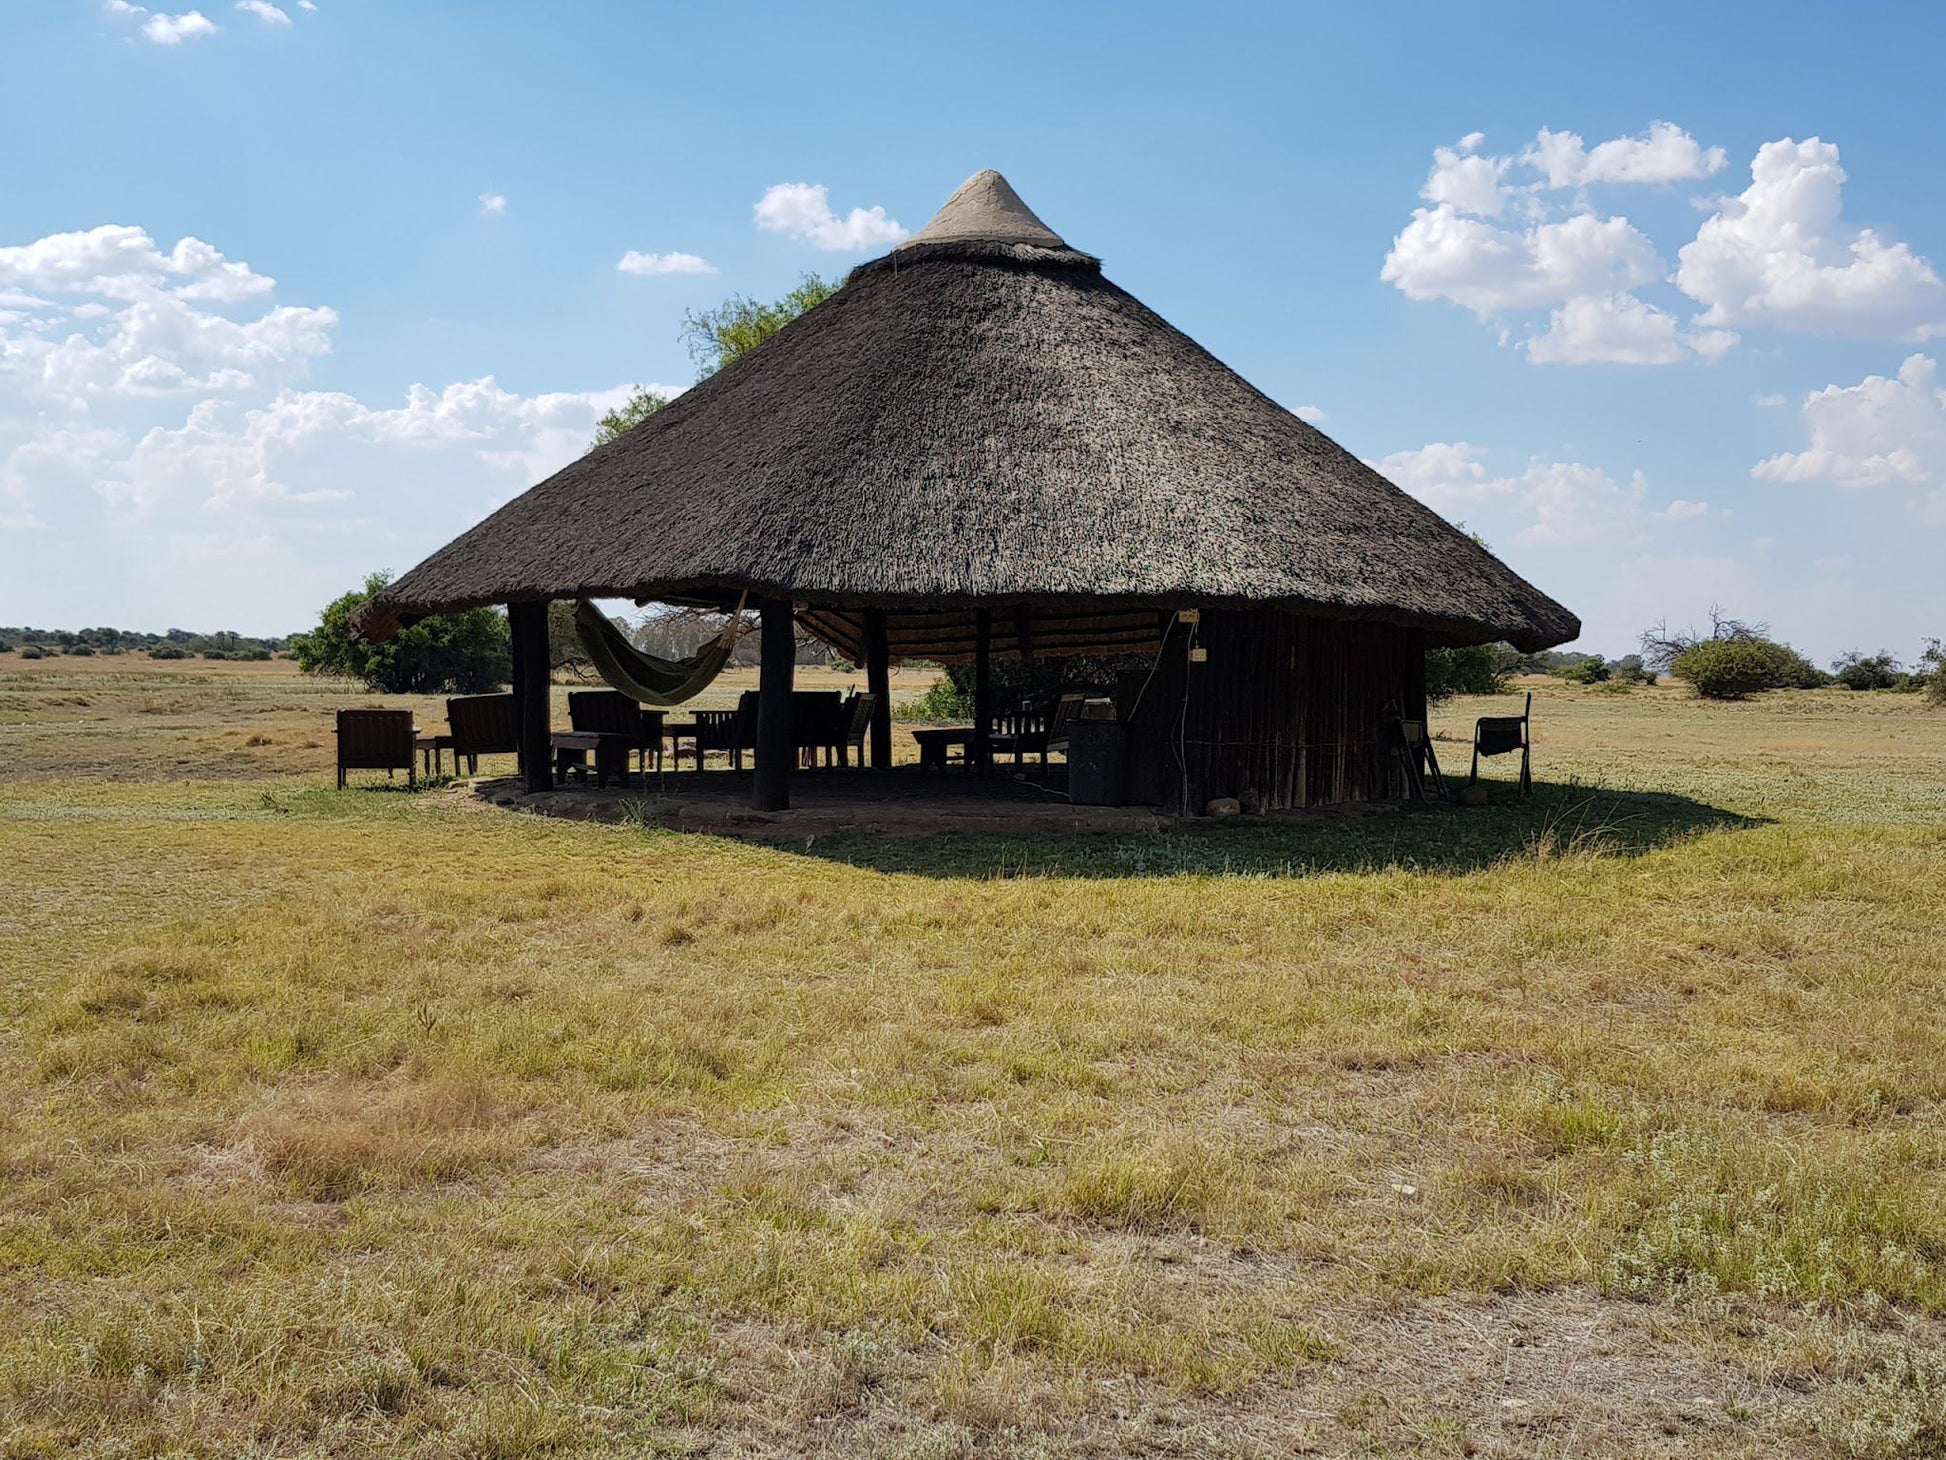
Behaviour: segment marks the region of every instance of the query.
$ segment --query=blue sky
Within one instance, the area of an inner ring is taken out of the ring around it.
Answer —
[[[1939,6],[1498,7],[804,6],[523,5],[212,0],[194,11],[82,0],[15,0],[7,8],[0,128],[0,623],[292,631],[370,567],[403,569],[582,448],[598,412],[631,382],[681,386],[693,373],[677,338],[682,312],[736,292],[775,295],[808,269],[836,275],[922,224],[965,175],[992,165],[1070,242],[1103,256],[1107,273],[1265,390],[1457,520],[1587,621],[1583,646],[1619,654],[1651,620],[1700,621],[1712,603],[1760,619],[1823,659],[1852,646],[1914,657],[1924,636],[1946,634],[1946,444],[1946,156],[1936,70],[1946,25]]]

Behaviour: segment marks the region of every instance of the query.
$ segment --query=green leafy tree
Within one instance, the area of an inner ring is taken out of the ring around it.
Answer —
[[[1854,691],[1867,691],[1896,688],[1901,679],[1901,666],[1889,652],[1882,650],[1873,656],[1853,649],[1833,661],[1833,673],[1839,683]]]
[[[701,380],[750,352],[799,316],[836,293],[841,284],[807,272],[796,287],[776,301],[767,303],[736,294],[712,309],[685,313],[682,335]]]
[[[510,642],[505,616],[496,609],[484,608],[423,619],[381,644],[370,643],[352,631],[351,616],[391,580],[388,573],[373,573],[361,589],[346,593],[325,608],[318,628],[291,641],[292,654],[304,673],[359,680],[376,692],[395,694],[486,693],[507,683],[511,676]]]
[[[1553,675],[1573,683],[1592,685],[1607,682],[1613,672],[1601,655],[1588,655],[1550,671]]]
[[[1509,662],[1500,645],[1489,644],[1454,648],[1447,647],[1428,649],[1425,654],[1427,703],[1434,706],[1458,695],[1494,695],[1504,692],[1510,672]]]
[[[575,623],[576,601],[556,599],[548,603],[548,649],[550,668],[555,671],[566,671],[583,680],[593,678],[594,668],[581,644]]]
[[[645,421],[651,416],[669,404],[669,398],[649,388],[637,386],[625,404],[599,418],[595,437],[591,445],[600,446],[617,439]]]
[[[1924,682],[1928,699],[1936,705],[1946,706],[1946,641],[1937,638],[1929,639],[1914,672]]]
[[[1759,636],[1735,638],[1714,638],[1698,641],[1677,655],[1669,669],[1673,676],[1688,682],[1700,697],[1727,700],[1744,698],[1752,694],[1783,688],[1814,688],[1829,684],[1832,679],[1787,645]]]

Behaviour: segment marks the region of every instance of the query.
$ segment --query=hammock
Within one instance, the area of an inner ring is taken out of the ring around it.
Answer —
[[[742,623],[743,599],[722,632],[685,659],[669,660],[641,653],[588,599],[577,602],[574,618],[577,638],[606,683],[641,703],[670,707],[691,699],[715,679],[727,663],[735,647]]]

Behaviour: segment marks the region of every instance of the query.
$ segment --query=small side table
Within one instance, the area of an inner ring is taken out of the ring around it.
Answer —
[[[416,733],[415,738],[415,747],[421,754],[426,774],[430,776],[443,773],[443,752],[452,748],[454,740],[450,734]],[[456,775],[459,769],[459,757],[455,754]]]
[[[922,774],[936,769],[944,776],[950,764],[949,751],[956,748],[960,751],[958,763],[963,768],[969,763],[974,734],[972,728],[932,728],[914,730],[912,734],[920,750],[920,770]]]
[[[551,733],[550,742],[555,755],[556,780],[564,780],[572,770],[584,781],[588,771],[588,757],[592,753],[596,785],[603,788],[612,774],[618,786],[627,786],[629,782],[628,764],[632,737],[622,734],[568,731]]]
[[[693,721],[665,721],[661,728],[661,733],[669,745],[674,768],[680,772],[682,743],[685,739],[691,742],[697,770],[702,770],[703,759],[700,743],[701,725]]]

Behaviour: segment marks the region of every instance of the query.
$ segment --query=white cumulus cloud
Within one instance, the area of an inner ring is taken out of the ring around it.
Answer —
[[[481,217],[499,217],[505,215],[509,203],[505,196],[493,193],[483,193],[478,198],[479,212]]]
[[[289,26],[292,22],[287,12],[266,0],[237,0],[236,9],[254,15],[267,24]]]
[[[1593,363],[1666,364],[1685,358],[1676,318],[1629,294],[1574,297],[1552,312],[1549,331],[1526,342],[1528,356],[1537,363],[1589,364]]]
[[[1639,471],[1622,484],[1605,470],[1582,463],[1534,460],[1519,474],[1494,474],[1482,459],[1482,449],[1467,442],[1436,442],[1420,448],[1397,452],[1369,463],[1384,476],[1445,517],[1460,521],[1487,512],[1516,525],[1514,542],[1534,547],[1564,547],[1645,538],[1655,517],[1679,521],[1708,512],[1707,505],[1678,500],[1656,513],[1646,507],[1647,483]]]
[[[1611,293],[1657,279],[1665,269],[1651,242],[1624,218],[1601,218],[1591,213],[1577,214],[1558,222],[1535,223],[1516,232],[1464,215],[1450,203],[1420,209],[1396,238],[1381,270],[1381,277],[1415,300],[1447,300],[1485,317],[1509,310],[1550,307],[1582,295]]]
[[[1869,376],[1855,386],[1831,385],[1807,395],[1801,407],[1810,442],[1803,451],[1775,454],[1752,467],[1754,479],[1780,483],[1823,483],[1854,491],[1878,487],[1905,487],[1919,490],[1921,513],[1935,522],[1946,523],[1946,391],[1939,387],[1936,361],[1921,353],[1905,359],[1896,377]]]
[[[1440,147],[1435,150],[1433,167],[1420,196],[1433,205],[1448,204],[1462,212],[1483,216],[1498,217],[1509,199],[1502,182],[1513,159],[1480,155],[1477,150],[1484,138],[1484,133],[1475,132],[1463,138],[1453,147]]]
[[[855,207],[842,218],[834,213],[824,184],[780,183],[769,188],[755,206],[755,221],[760,230],[780,233],[828,251],[854,251],[896,243],[907,236],[908,230],[888,216],[883,206]]]
[[[1704,178],[1726,167],[1727,157],[1722,147],[1703,148],[1688,132],[1670,123],[1657,121],[1641,136],[1616,138],[1587,149],[1579,134],[1541,129],[1535,141],[1520,157],[1539,170],[1549,188],[1560,189],[1599,183],[1663,184]]]
[[[1752,164],[1752,183],[1739,197],[1721,199],[1692,242],[1680,249],[1676,283],[1705,309],[1701,321],[1712,326],[1770,325],[1797,331],[1920,340],[1946,333],[1946,288],[1929,263],[1904,243],[1888,241],[1872,229],[1851,226],[1842,219],[1842,187],[1846,179],[1836,146],[1814,137],[1800,143],[1788,138],[1762,145]]]
[[[1665,185],[1700,181],[1724,169],[1727,158],[1674,124],[1657,121],[1644,133],[1589,145],[1575,132],[1543,130],[1517,155],[1484,154],[1479,132],[1439,149],[1411,220],[1392,241],[1380,275],[1412,299],[1452,302],[1500,324],[1502,343],[1518,343],[1535,363],[1656,365],[1723,356],[1750,326],[1920,341],[1946,334],[1946,282],[1908,245],[1843,220],[1839,149],[1818,139],[1766,142],[1753,159],[1751,185],[1737,197],[1695,200],[1708,214],[1670,272],[1654,243],[1624,217],[1603,215],[1587,199],[1593,184]],[[1530,314],[1549,310],[1544,326]]]
[[[186,39],[213,34],[219,28],[197,9],[175,15],[156,13],[142,26],[141,33],[154,44],[166,46],[178,46]]]
[[[145,229],[127,225],[105,225],[93,229],[49,235],[29,244],[0,248],[0,287],[55,293],[80,293],[125,300],[150,298],[160,294],[218,302],[235,302],[272,291],[276,281],[252,271],[247,264],[230,261],[216,248],[190,236],[181,240],[165,255]]]
[[[630,388],[521,395],[488,378],[416,387],[384,406],[305,384],[310,368],[331,350],[339,316],[325,305],[273,303],[270,280],[195,238],[163,250],[142,229],[116,225],[58,234],[0,250],[0,582],[32,596],[46,620],[147,622],[165,611],[176,622],[236,624],[241,603],[267,631],[298,627],[376,564],[404,567],[587,449],[602,415],[627,400]]]
[[[677,251],[659,253],[628,250],[616,265],[619,272],[641,276],[692,275],[712,275],[719,271],[698,255]]]

